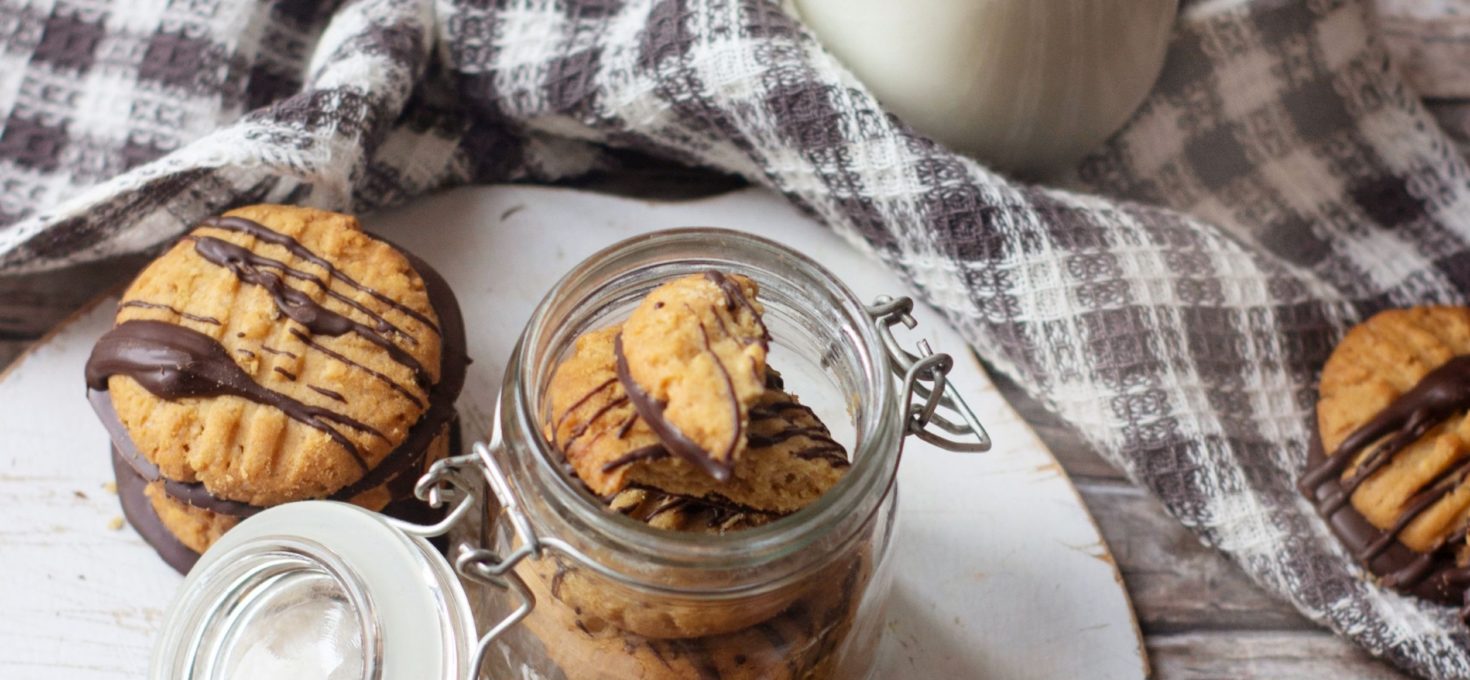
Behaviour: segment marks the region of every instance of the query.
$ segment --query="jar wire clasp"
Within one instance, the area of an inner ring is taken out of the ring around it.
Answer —
[[[467,670],[466,680],[476,680],[491,643],[508,629],[526,618],[536,606],[535,597],[519,574],[512,570],[522,559],[541,553],[542,547],[528,519],[515,501],[504,472],[492,452],[500,447],[498,427],[489,444],[477,442],[469,453],[437,461],[416,483],[414,495],[436,509],[454,502],[453,507],[441,521],[431,525],[420,525],[388,517],[384,518],[404,533],[427,539],[444,535],[480,504],[481,486],[472,480],[477,474],[488,482],[490,491],[517,534],[520,547],[503,557],[492,550],[460,542],[454,562],[455,569],[462,577],[513,592],[519,601],[516,608],[483,634],[477,644]]]
[[[882,295],[865,309],[874,322],[895,374],[901,377],[903,386],[901,401],[905,409],[905,433],[946,450],[967,453],[988,451],[991,447],[991,439],[976,415],[947,377],[954,364],[953,356],[934,352],[926,339],[917,342],[918,354],[904,348],[893,334],[893,327],[899,323],[912,330],[918,325],[911,313],[915,304],[910,297],[893,297]]]

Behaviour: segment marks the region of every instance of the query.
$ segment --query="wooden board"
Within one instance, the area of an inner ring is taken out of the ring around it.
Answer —
[[[963,457],[911,442],[901,472],[900,531],[894,564],[897,574],[880,677],[1142,678],[1148,671],[1126,595],[1106,545],[1057,462],[972,361],[961,361],[954,377],[991,431],[997,448],[984,456]],[[121,513],[103,485],[110,477],[103,434],[82,397],[81,367],[91,343],[111,321],[111,304],[104,302],[67,324],[0,379],[0,498],[12,515],[0,538],[7,576],[0,588],[0,678],[105,678],[141,676],[155,631],[178,580],[129,529],[113,530],[108,524]],[[898,280],[776,197],[753,190],[690,203],[658,204],[557,189],[498,187],[457,190],[368,220],[369,226],[433,262],[457,289],[469,324],[473,364],[462,406],[470,435],[483,436],[505,359],[531,309],[555,279],[583,257],[617,240],[652,229],[712,223],[770,236],[819,258],[866,299],[881,293],[906,294]],[[961,341],[927,310],[919,311],[922,332],[940,349],[968,358]]]

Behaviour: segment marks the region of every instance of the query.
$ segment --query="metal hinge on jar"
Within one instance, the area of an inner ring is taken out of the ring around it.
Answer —
[[[911,330],[918,324],[911,314],[914,304],[912,298],[880,296],[865,310],[873,319],[895,373],[902,379],[903,391],[900,402],[904,405],[905,434],[914,436],[937,447],[956,452],[983,452],[992,448],[989,435],[973,411],[948,380],[948,374],[955,364],[950,354],[933,352],[927,340],[922,339],[917,342],[918,355],[903,348],[893,334],[893,326],[900,323]]]
[[[520,601],[516,608],[481,636],[474,651],[467,680],[479,678],[484,659],[491,643],[505,631],[527,617],[536,605],[535,597],[520,575],[512,569],[523,559],[540,554],[544,548],[509,488],[508,479],[492,452],[501,445],[497,427],[489,444],[477,442],[469,453],[437,461],[416,483],[415,495],[435,509],[454,502],[453,507],[440,522],[433,525],[419,525],[390,518],[386,518],[405,533],[428,539],[445,535],[473,509],[488,507],[480,503],[480,485],[470,478],[477,473],[485,479],[498,507],[514,528],[520,547],[503,557],[488,548],[460,542],[453,560],[455,571],[464,578],[514,593]]]

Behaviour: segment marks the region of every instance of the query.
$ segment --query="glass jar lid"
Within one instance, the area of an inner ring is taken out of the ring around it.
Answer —
[[[383,516],[344,502],[308,501],[273,507],[239,524],[208,550],[183,582],[152,657],[150,677],[190,680],[244,680],[267,677],[348,680],[387,678],[455,679],[467,677],[473,660],[475,627],[465,592],[449,565],[424,538],[409,534]]]

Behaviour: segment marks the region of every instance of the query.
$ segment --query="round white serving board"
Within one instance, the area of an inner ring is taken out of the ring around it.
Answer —
[[[1147,665],[1125,590],[1110,554],[1083,504],[1053,456],[997,392],[958,336],[928,308],[920,308],[918,333],[960,358],[952,377],[986,425],[996,445],[987,455],[954,455],[911,440],[903,460],[895,584],[878,678],[1135,679],[1147,676]],[[0,378],[0,505],[7,513],[0,535],[0,678],[142,678],[153,640],[179,579],[130,528],[109,528],[120,513],[116,497],[104,489],[111,476],[106,437],[83,397],[82,368],[92,343],[110,325],[115,301],[108,297],[66,324]],[[457,291],[469,328],[470,375],[460,405],[468,437],[484,437],[506,358],[537,301],[560,276],[582,258],[614,242],[652,229],[715,224],[768,236],[817,258],[868,301],[880,293],[912,294],[895,276],[772,194],[753,189],[688,203],[653,203],[561,189],[504,186],[455,190],[365,220],[368,227],[423,257],[441,271]]]

